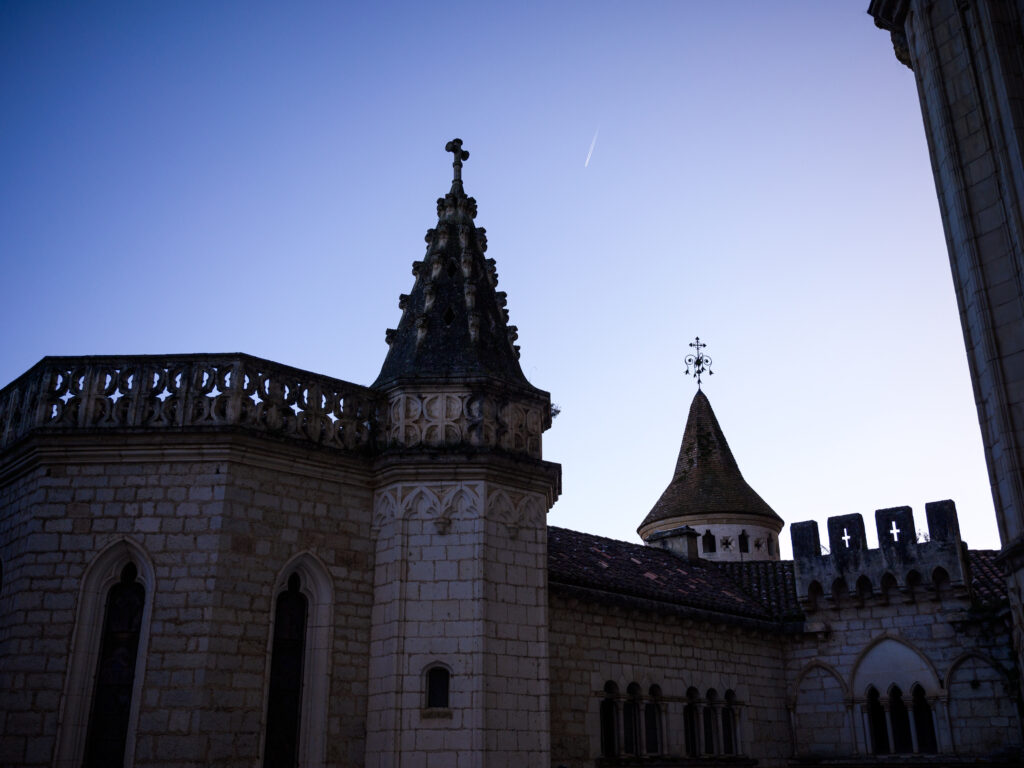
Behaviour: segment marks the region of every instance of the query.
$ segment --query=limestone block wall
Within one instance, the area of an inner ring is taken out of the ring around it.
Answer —
[[[494,482],[468,479],[461,482],[397,482],[379,489],[375,502],[376,582],[370,673],[367,766],[372,768],[446,766],[496,766],[545,765],[548,760],[548,706],[545,495],[526,492]],[[438,665],[451,673],[448,706],[428,706],[427,672]]]
[[[917,685],[923,687],[940,754],[993,756],[1022,745],[1015,686],[1016,673],[1008,615],[972,611],[968,597],[954,590],[906,592],[895,590],[888,594],[851,595],[847,593],[815,605],[805,604],[807,620],[803,634],[792,636],[786,646],[787,703],[792,714],[796,756],[820,758],[871,754],[872,748],[867,712],[868,688],[875,687],[885,708],[890,687],[897,686],[908,709],[911,705],[911,690]],[[929,751],[915,743],[915,751]]]
[[[634,681],[646,700],[653,686],[658,686],[665,753],[676,756],[685,755],[683,708],[689,688],[697,688],[702,698],[713,688],[721,701],[730,689],[736,697],[738,751],[741,755],[757,759],[762,766],[784,765],[790,754],[791,739],[786,704],[783,635],[761,630],[615,606],[582,599],[554,587],[550,590],[551,706],[552,764],[575,768],[591,767],[601,754],[600,713],[606,683],[612,681],[623,695]],[[728,764],[725,756],[716,757],[720,764]]]
[[[193,766],[257,764],[262,746],[274,603],[290,573],[298,571],[310,600],[306,683],[303,720],[320,728],[303,730],[299,751],[314,765],[352,765],[362,760],[373,551],[369,543],[371,492],[364,471],[325,452],[240,436],[166,435],[161,439],[94,439],[83,445],[32,439],[16,458],[9,455],[0,511],[0,535],[3,582],[0,597],[0,764],[80,766],[106,588],[123,559],[136,561],[146,600],[128,739],[129,764]]]

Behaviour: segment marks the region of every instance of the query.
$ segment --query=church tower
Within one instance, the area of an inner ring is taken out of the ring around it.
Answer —
[[[645,543],[666,547],[689,557],[697,556],[716,561],[779,560],[778,536],[784,522],[744,480],[707,397],[700,388],[699,376],[711,362],[702,352],[703,345],[698,338],[694,345],[698,353],[687,358],[688,365],[694,366],[699,389],[692,400],[673,478],[637,531]]]
[[[445,765],[509,768],[550,763],[550,747],[546,572],[547,544],[546,514],[560,491],[560,467],[542,460],[541,436],[551,423],[550,396],[528,383],[520,368],[515,326],[509,325],[504,292],[497,291],[495,260],[486,258],[485,230],[475,226],[476,201],[465,193],[460,171],[469,154],[457,138],[445,148],[454,154],[454,178],[449,193],[437,202],[438,225],[426,233],[426,256],[413,264],[414,286],[398,300],[402,314],[397,329],[387,331],[388,353],[374,388],[386,397],[384,448],[376,463],[373,523],[375,562],[367,732],[367,767],[380,768]]]

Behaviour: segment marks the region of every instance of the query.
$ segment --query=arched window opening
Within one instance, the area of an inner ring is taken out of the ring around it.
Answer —
[[[883,576],[880,583],[880,593],[887,604],[898,591],[898,583],[894,575],[887,572]]]
[[[839,578],[833,582],[831,592],[832,600],[836,608],[840,607],[848,596],[849,592],[845,579]]]
[[[916,599],[920,593],[923,580],[919,572],[912,570],[906,576],[907,595],[908,599],[912,601]]]
[[[889,754],[888,731],[885,712],[880,700],[880,693],[873,686],[868,689],[866,706],[872,753],[878,755]]]
[[[426,679],[426,708],[449,708],[450,671],[444,667],[440,666],[433,666],[427,670]]]
[[[299,733],[302,693],[303,667],[308,606],[307,598],[300,592],[300,579],[298,573],[293,573],[288,580],[287,589],[279,594],[276,603],[275,620],[271,654],[271,665],[264,756],[264,768],[295,765],[298,758]]]
[[[686,754],[690,757],[697,757],[699,753],[698,726],[698,707],[697,703],[699,696],[698,692],[694,687],[687,690],[687,702],[684,708],[684,737]]]
[[[867,577],[862,575],[858,579],[856,583],[856,590],[858,601],[862,604],[868,600],[873,596],[873,589],[870,581]]]
[[[641,755],[640,740],[640,694],[641,690],[638,684],[634,682],[627,687],[628,698],[624,705],[624,727],[623,740],[625,753],[631,755]]]
[[[702,538],[703,552],[708,553],[715,553],[717,549],[716,539],[713,533],[708,528]]]
[[[706,705],[703,712],[703,746],[705,754],[712,755],[716,753],[716,741],[715,737],[716,717],[715,707],[717,698],[717,692],[713,689],[709,689],[706,695]]]
[[[817,581],[812,581],[808,587],[807,606],[809,611],[815,611],[822,607],[822,603],[824,596],[824,591],[821,584]]]
[[[768,554],[773,556],[777,554],[775,541],[772,535],[768,533],[767,538],[767,550]]]
[[[919,685],[915,685],[911,690],[914,721],[917,738],[918,751],[925,754],[934,754],[938,752],[936,736],[932,711],[927,701],[924,689]]]
[[[732,755],[737,753],[736,723],[735,700],[735,693],[731,690],[727,690],[725,696],[725,703],[721,711],[721,717],[722,753],[728,755]]]
[[[662,691],[658,685],[652,685],[649,690],[650,698],[645,705],[644,712],[645,746],[646,753],[650,755],[659,755],[663,752],[662,741],[662,714],[660,700]]]
[[[932,579],[937,599],[941,599],[942,596],[950,590],[950,578],[948,573],[943,567],[936,567],[932,574]]]
[[[600,704],[600,724],[601,754],[606,757],[613,757],[618,755],[617,721],[617,706],[616,697],[618,693],[618,686],[612,681],[607,681],[604,687],[605,697]]]
[[[742,530],[738,537],[738,541],[739,551],[742,553],[749,553],[749,537],[746,531]]]
[[[119,582],[108,591],[88,727],[84,764],[85,768],[99,768],[124,764],[131,701],[145,598],[145,588],[137,580],[137,567],[130,561],[122,569]]]
[[[901,689],[893,684],[889,691],[889,711],[892,730],[892,745],[894,753],[905,754],[913,752],[913,744],[908,709],[903,701]]]

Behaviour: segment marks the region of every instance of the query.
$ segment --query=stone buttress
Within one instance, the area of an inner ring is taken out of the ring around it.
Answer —
[[[496,767],[549,764],[550,748],[546,570],[547,540],[546,514],[559,492],[560,468],[542,460],[541,435],[551,425],[550,395],[529,385],[519,366],[515,326],[510,326],[493,259],[485,258],[485,231],[475,226],[476,202],[463,191],[460,166],[468,156],[457,139],[446,147],[455,154],[452,190],[437,202],[438,224],[426,234],[426,256],[413,264],[414,288],[398,300],[402,315],[397,329],[387,331],[388,354],[374,387],[386,397],[385,448],[377,462],[373,525],[376,553],[367,728],[367,767],[383,768],[436,765]]]

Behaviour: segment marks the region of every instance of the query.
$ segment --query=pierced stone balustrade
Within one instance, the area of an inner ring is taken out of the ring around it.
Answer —
[[[214,355],[95,357],[46,357],[0,392],[0,450],[33,431],[168,429],[230,427],[311,442],[326,447],[351,452],[372,450],[376,447],[378,411],[383,403],[379,394],[368,388],[242,354]]]

